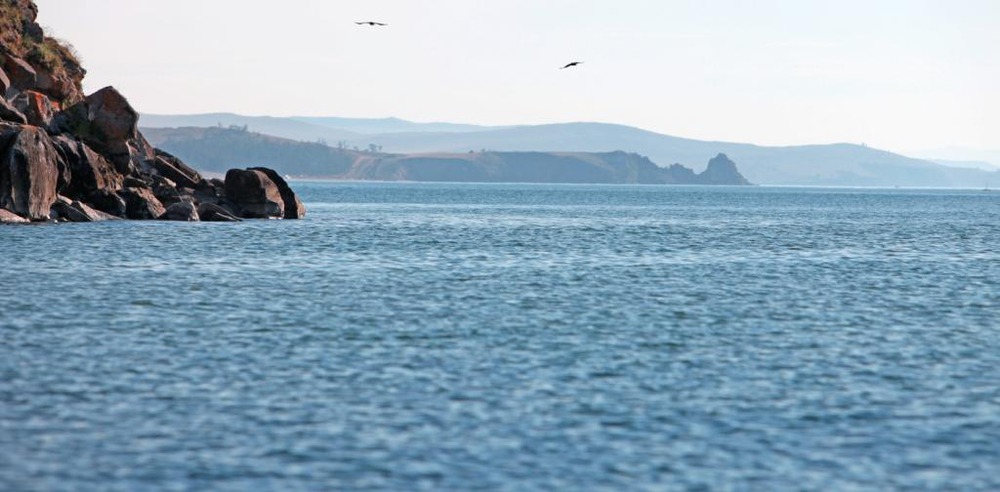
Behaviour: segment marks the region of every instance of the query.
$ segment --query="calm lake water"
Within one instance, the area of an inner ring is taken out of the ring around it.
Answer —
[[[206,224],[131,222],[0,228],[3,269],[0,309],[0,489],[7,490],[663,490],[999,490],[1000,472],[1000,192],[667,187],[295,183],[310,211],[307,220]]]

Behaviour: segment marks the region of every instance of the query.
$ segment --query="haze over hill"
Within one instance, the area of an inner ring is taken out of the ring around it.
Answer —
[[[602,123],[571,123],[508,127],[484,127],[435,123],[417,123],[394,119],[378,120],[339,118],[310,118],[305,121],[295,118],[250,117],[217,114],[213,115],[171,116],[145,115],[141,123],[147,127],[237,125],[262,133],[302,141],[322,141],[330,145],[340,144],[348,148],[366,149],[373,145],[385,152],[405,154],[434,152],[461,153],[485,150],[515,152],[610,152],[621,150],[645,155],[661,167],[678,162],[699,172],[715,154],[725,153],[738,163],[742,173],[753,183],[776,185],[851,186],[982,187],[992,182],[1000,182],[1000,173],[938,164],[860,145],[840,144],[770,147],[739,143],[704,141],[664,135],[628,126]],[[385,128],[410,128],[408,132],[370,133]],[[348,128],[335,128],[333,124],[342,124]]]
[[[907,152],[909,155],[945,165],[956,167],[976,168],[991,171],[1000,170],[1000,150],[984,150],[959,147],[944,147],[944,148],[920,150]]]
[[[319,143],[299,142],[234,128],[188,128],[146,129],[148,138],[170,152],[187,160],[203,171],[220,172],[232,165],[272,167],[281,173],[302,177],[365,180],[404,181],[553,183],[660,184],[745,185],[750,184],[739,172],[735,164],[722,154],[713,158],[706,171],[699,174],[683,166],[659,167],[644,156],[620,151],[600,153],[570,152],[493,152],[395,154],[382,152],[373,147],[366,151],[330,147]]]

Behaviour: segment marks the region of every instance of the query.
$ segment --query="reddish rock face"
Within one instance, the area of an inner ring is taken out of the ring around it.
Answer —
[[[13,102],[13,106],[19,110],[26,118],[28,124],[40,127],[47,127],[52,120],[54,113],[58,110],[58,106],[51,101],[47,96],[41,93],[33,91],[24,91],[14,98]]]
[[[148,172],[152,170],[149,163],[154,157],[154,149],[138,131],[137,124],[139,116],[124,97],[112,87],[106,87],[60,113],[55,117],[53,125],[63,132],[84,140],[87,144],[107,158],[119,172],[126,175],[139,172]]]
[[[277,184],[268,177],[266,173],[256,170],[245,170],[233,169],[227,172],[225,183],[225,197],[240,209],[243,218],[283,218],[285,213],[284,202]]]
[[[112,87],[106,87],[85,98],[88,115],[88,121],[92,123],[93,129],[106,139],[112,141],[125,141],[136,137],[138,118],[138,114],[131,106],[125,97]]]
[[[57,196],[57,187],[59,180],[59,157],[50,139],[43,130],[32,127],[23,127],[16,135],[0,159],[0,208],[4,208],[21,216],[35,221],[48,219],[51,207]]]
[[[138,137],[137,125],[138,114],[121,94],[112,87],[106,87],[68,108],[60,114],[58,121],[60,127],[65,131],[82,138],[92,145],[103,147],[115,152],[127,152],[126,142]]]
[[[55,76],[48,71],[43,69],[38,69],[36,75],[36,82],[35,89],[40,92],[44,93],[52,98],[56,101],[63,101],[67,103],[72,103],[82,100],[83,96],[76,82],[65,76]]]

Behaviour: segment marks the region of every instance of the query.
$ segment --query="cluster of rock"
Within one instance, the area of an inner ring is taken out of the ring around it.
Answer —
[[[88,222],[113,219],[203,221],[238,221],[244,218],[303,218],[305,207],[281,176],[268,168],[231,169],[223,179],[208,179],[173,156],[150,145],[137,128],[139,115],[116,89],[108,87],[84,97],[80,84],[85,73],[68,50],[51,38],[47,38],[35,21],[37,9],[30,0],[0,0],[0,18],[21,20],[4,27],[0,45],[0,223],[52,221]]]
[[[706,170],[701,173],[696,173],[691,169],[676,163],[670,166],[666,171],[676,183],[707,185],[734,185],[745,186],[753,184],[739,172],[735,163],[725,153],[721,153],[709,160]]]

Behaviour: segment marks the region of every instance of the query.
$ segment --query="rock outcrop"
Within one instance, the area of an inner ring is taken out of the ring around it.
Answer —
[[[297,196],[276,172],[263,168],[233,171],[233,181],[209,180],[177,158],[150,145],[137,127],[139,116],[126,98],[111,86],[85,97],[81,85],[85,74],[70,46],[46,36],[36,21],[37,9],[32,0],[0,0],[0,223],[52,221],[89,222],[119,218],[141,220],[238,221],[242,218],[302,218],[306,212]]]
[[[714,158],[710,160],[705,171],[696,177],[699,184],[714,185],[749,185],[750,183],[738,170],[736,164],[724,154],[720,153]]]

